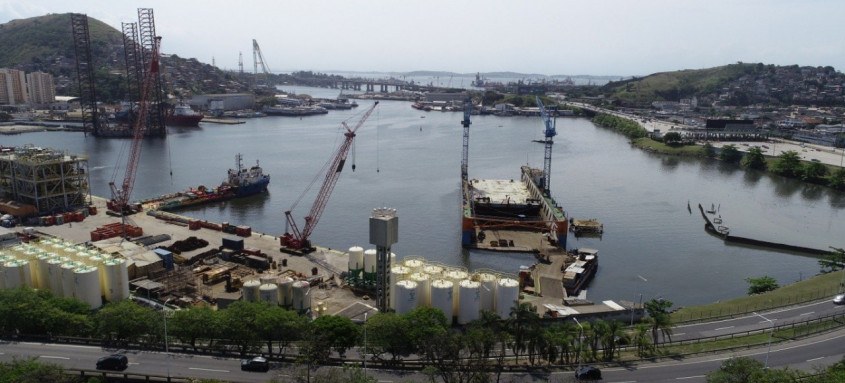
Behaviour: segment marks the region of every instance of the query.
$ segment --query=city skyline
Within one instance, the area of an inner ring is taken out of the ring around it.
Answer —
[[[441,1],[354,1],[291,2],[251,1],[242,5],[219,1],[160,1],[128,2],[90,1],[70,3],[53,0],[16,1],[0,0],[0,23],[52,13],[82,12],[120,30],[120,23],[137,21],[137,7],[154,8],[157,33],[163,36],[162,53],[191,58],[229,70],[238,69],[238,53],[243,54],[244,71],[253,70],[252,39],[257,39],[267,64],[274,73],[298,70],[397,72],[424,70],[464,73],[506,71],[552,75],[640,76],[658,72],[714,67],[739,62],[809,66],[832,66],[840,71],[845,63],[845,46],[838,40],[844,30],[837,17],[845,13],[845,3],[824,0],[810,1],[698,1],[680,2],[665,0],[588,2],[532,1],[528,2],[486,1],[451,2]]]

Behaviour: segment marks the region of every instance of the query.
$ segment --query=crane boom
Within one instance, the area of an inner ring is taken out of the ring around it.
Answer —
[[[161,37],[157,36],[152,50],[149,70],[145,72],[141,87],[138,116],[133,125],[131,148],[129,152],[124,178],[120,189],[117,189],[114,181],[109,183],[112,194],[112,200],[106,205],[110,210],[120,213],[124,215],[132,212],[129,206],[129,202],[131,194],[135,181],[135,177],[140,156],[141,143],[144,132],[144,128],[148,122],[150,104],[152,97],[152,93],[159,70],[159,53]]]
[[[345,138],[334,154],[326,171],[323,183],[309,212],[305,219],[305,224],[301,232],[295,222],[290,210],[285,212],[288,227],[290,231],[282,235],[280,239],[282,246],[297,250],[307,250],[311,248],[309,239],[321,216],[343,169],[350,149],[353,143],[357,131],[371,114],[378,104],[377,100],[364,114],[352,129],[345,122],[341,123],[346,130],[344,134]]]
[[[545,138],[544,172],[543,177],[543,185],[540,185],[547,194],[550,188],[551,161],[552,155],[553,137],[557,135],[555,127],[556,122],[549,114],[539,96],[536,96],[536,102],[540,110],[541,116],[543,120],[545,128],[544,132]]]
[[[464,112],[463,119],[461,123],[463,127],[463,146],[462,153],[461,172],[462,182],[468,180],[468,156],[469,134],[469,127],[471,123],[470,118],[473,107],[471,99],[469,97],[465,100],[464,107]]]

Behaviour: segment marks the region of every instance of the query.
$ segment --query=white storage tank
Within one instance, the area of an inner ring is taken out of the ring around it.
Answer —
[[[4,289],[6,288],[5,277],[5,267],[4,265],[6,261],[6,257],[4,255],[0,254],[0,289]]]
[[[100,286],[100,281],[98,269],[95,267],[86,265],[82,265],[74,270],[75,276],[75,282],[74,286],[75,298],[87,303],[92,309],[99,308],[102,304],[102,296]]]
[[[431,276],[431,277],[436,279],[441,277],[443,272],[443,267],[436,265],[428,264],[430,265],[425,265],[423,268],[423,272]]]
[[[259,276],[259,279],[262,285],[267,284],[277,284],[279,278],[275,275],[263,274]]]
[[[63,297],[62,268],[63,260],[57,256],[52,258],[47,261],[48,265],[48,278],[49,288],[55,297]]]
[[[458,312],[460,304],[460,297],[459,286],[460,282],[468,278],[468,273],[465,271],[457,269],[449,269],[444,271],[443,275],[444,275],[443,279],[449,280],[453,282],[453,312],[456,313]]]
[[[363,259],[364,257],[364,274],[370,274],[375,275],[376,271],[377,253],[375,249],[368,249],[364,251]]]
[[[7,259],[3,264],[4,288],[11,289],[19,288],[25,286],[25,283],[23,279],[23,273],[22,269],[24,266],[19,260],[13,259]]]
[[[268,283],[264,284],[261,284],[259,288],[259,300],[273,304],[278,305],[278,288],[276,284],[272,283]]]
[[[48,262],[51,258],[51,254],[43,252],[41,252],[36,255],[36,260],[31,261],[30,265],[34,266],[33,279],[33,284],[35,288],[42,289],[49,289],[49,266]]]
[[[61,272],[62,296],[68,298],[76,296],[75,285],[75,275],[74,271],[79,265],[72,261],[67,261],[61,265]]]
[[[242,289],[242,297],[244,301],[251,302],[257,302],[259,299],[259,290],[262,283],[258,280],[249,280],[244,283]]]
[[[281,277],[278,284],[279,290],[279,304],[286,306],[291,306],[292,302],[292,287],[294,280],[290,277]]]
[[[415,258],[406,258],[403,262],[403,266],[404,266],[410,269],[411,273],[421,272],[424,265],[424,263],[421,259]]]
[[[107,301],[114,302],[129,298],[130,293],[129,291],[128,268],[125,260],[120,258],[111,258],[102,261],[103,266],[104,264],[106,275],[106,282],[104,290],[104,294]]]
[[[417,307],[426,307],[430,306],[430,287],[431,279],[429,275],[421,272],[417,272],[409,275],[407,279],[412,281],[417,282]]]
[[[496,293],[496,312],[500,318],[504,319],[509,317],[511,309],[517,305],[519,284],[517,280],[510,278],[503,278],[498,281]]]
[[[365,269],[364,262],[364,249],[359,246],[354,246],[349,248],[348,253],[348,270],[352,277],[357,278],[361,277],[361,272]]]
[[[389,302],[389,307],[395,309],[395,304],[396,284],[401,281],[405,280],[410,273],[410,269],[404,266],[395,266],[390,269]]]
[[[451,323],[453,314],[453,282],[443,279],[436,279],[431,282],[430,291],[431,307],[433,308],[440,309],[444,314],[448,322]]]
[[[399,314],[405,314],[411,311],[417,307],[417,298],[418,300],[417,289],[418,285],[417,282],[409,280],[403,280],[396,283],[395,292],[395,306],[394,310]]]
[[[306,281],[297,281],[292,284],[292,308],[299,312],[303,312],[311,308],[311,304],[310,284]]]
[[[463,325],[480,318],[480,282],[465,279],[459,283],[459,297],[460,305],[458,308],[458,323]]]
[[[496,287],[498,279],[496,275],[489,273],[483,272],[476,274],[474,279],[480,283],[480,309],[493,312],[495,309],[495,305]]]

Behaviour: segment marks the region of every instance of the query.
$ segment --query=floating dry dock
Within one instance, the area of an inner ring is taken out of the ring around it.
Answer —
[[[520,232],[545,233],[549,241],[565,249],[568,226],[566,214],[553,198],[543,194],[538,185],[543,176],[543,170],[521,166],[521,180],[490,180],[470,179],[463,183],[463,200],[462,243],[464,247],[506,251],[535,251],[531,248],[524,248],[510,240],[490,236],[488,232],[506,230]]]

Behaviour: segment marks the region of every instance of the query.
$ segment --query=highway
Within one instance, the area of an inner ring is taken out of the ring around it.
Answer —
[[[237,382],[266,382],[273,378],[287,379],[297,374],[291,365],[272,365],[269,373],[245,372],[240,371],[238,359],[178,354],[169,355],[158,352],[142,352],[126,351],[130,364],[125,373],[201,378],[209,378]],[[718,368],[723,361],[733,356],[750,356],[762,362],[766,359],[766,347],[730,353],[655,362],[640,362],[621,367],[602,367],[604,382],[610,383],[661,382],[705,382],[707,373]],[[817,366],[826,366],[841,360],[845,354],[845,328],[834,332],[811,338],[774,344],[768,358],[769,366],[779,368],[787,366],[808,371]],[[0,348],[0,360],[8,361],[14,358],[32,357],[73,369],[93,369],[96,359],[116,351],[94,346],[37,343],[31,342],[2,342]],[[544,381],[565,381],[573,375],[572,371],[561,371],[543,374],[507,373],[503,375],[503,382]],[[424,381],[425,377],[419,373],[399,372],[369,369],[367,373],[383,383],[413,380]]]

